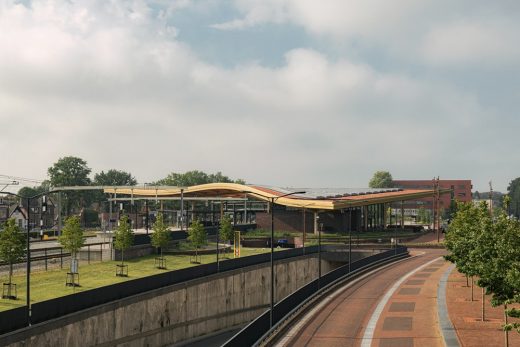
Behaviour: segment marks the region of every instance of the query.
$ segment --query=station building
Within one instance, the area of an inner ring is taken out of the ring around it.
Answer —
[[[349,188],[282,188],[278,187],[229,183],[213,183],[186,187],[113,187],[104,189],[111,201],[117,201],[118,197],[123,199],[176,200],[180,202],[177,212],[181,230],[187,227],[194,218],[209,223],[217,223],[223,214],[230,214],[234,223],[255,223],[257,227],[267,229],[271,227],[271,217],[276,230],[308,232],[328,231],[326,232],[366,231],[385,228],[388,223],[386,219],[386,212],[390,204],[399,204],[404,216],[404,202],[433,199],[435,192],[432,188],[415,189],[393,188],[375,189],[363,188],[359,189]],[[440,189],[441,196],[450,193],[450,189]]]

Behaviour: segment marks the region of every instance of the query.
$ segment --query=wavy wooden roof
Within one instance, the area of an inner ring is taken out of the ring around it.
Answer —
[[[284,205],[288,207],[328,210],[337,210],[352,207],[356,207],[375,204],[411,200],[434,196],[434,190],[396,190],[398,189],[376,191],[368,189],[360,189],[358,193],[350,189],[348,193],[317,197],[307,193],[282,196],[291,192],[305,191],[305,187],[301,189],[287,188],[279,188],[255,185],[246,185],[231,183],[211,183],[187,187],[173,187],[169,188],[149,186],[145,188],[134,187],[116,188],[106,188],[103,192],[115,194],[130,195],[136,198],[141,197],[180,197],[181,193],[186,197],[226,197],[232,197],[243,198],[245,194],[250,198],[266,201],[274,200],[276,204]],[[441,194],[448,192],[450,190],[443,190]],[[341,192],[341,188],[337,188],[338,192]]]

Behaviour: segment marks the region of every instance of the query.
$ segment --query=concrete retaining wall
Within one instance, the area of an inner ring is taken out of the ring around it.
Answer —
[[[231,327],[245,324],[255,318],[269,307],[270,279],[270,268],[269,263],[227,272],[184,283],[163,288],[72,314],[64,317],[40,324],[0,337],[0,345],[13,347],[30,346],[159,346],[169,345]],[[275,264],[276,299],[281,299],[303,285],[316,278],[318,273],[318,261],[315,254],[281,261]],[[332,264],[322,260],[322,274],[332,270]]]

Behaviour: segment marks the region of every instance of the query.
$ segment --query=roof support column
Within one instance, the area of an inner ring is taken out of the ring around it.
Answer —
[[[404,229],[404,201],[401,201],[401,229]]]
[[[245,192],[244,197],[244,209],[243,222],[242,222],[243,224],[247,224],[247,195]]]
[[[363,231],[367,231],[368,229],[368,206],[366,205],[364,206],[363,207],[363,223],[364,223],[363,227]]]
[[[181,189],[181,193],[180,208],[180,214],[181,212],[180,221],[180,230],[183,231],[184,219],[184,200],[183,189]]]
[[[318,220],[319,220],[318,216],[318,212],[316,210],[314,213],[314,234],[317,235],[319,231],[318,228]]]
[[[302,222],[303,226],[302,237],[302,242],[303,248],[305,247],[306,235],[306,211],[305,206],[302,210],[303,224]]]

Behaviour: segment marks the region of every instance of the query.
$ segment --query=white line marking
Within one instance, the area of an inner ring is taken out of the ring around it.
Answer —
[[[443,257],[438,257],[424,264],[409,272],[405,275],[399,280],[390,288],[379,302],[370,319],[365,330],[361,343],[361,347],[371,347],[372,341],[377,323],[384,308],[387,303],[393,294],[404,281],[418,271],[436,261],[437,261]]]

